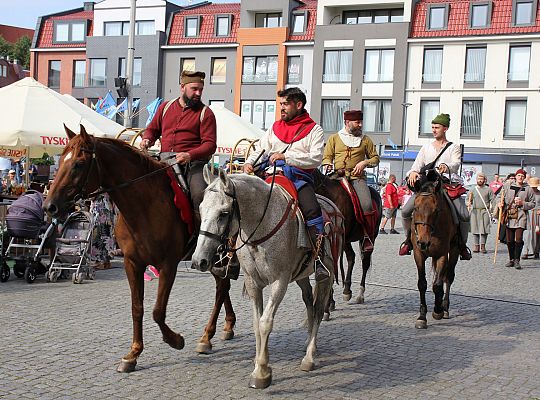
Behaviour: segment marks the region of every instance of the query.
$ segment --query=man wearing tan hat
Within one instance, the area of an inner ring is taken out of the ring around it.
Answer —
[[[533,257],[536,259],[540,259],[540,191],[538,188],[540,185],[540,178],[534,176],[529,178],[528,184],[534,193],[535,199],[535,206],[529,217],[529,227],[527,231],[525,231],[527,238],[525,241],[524,253],[521,259],[527,259]]]
[[[495,196],[490,187],[486,185],[486,175],[480,171],[476,176],[477,184],[474,188],[470,190],[467,196],[467,206],[470,212],[471,224],[471,232],[474,238],[474,247],[473,252],[487,253],[486,246],[487,237],[490,232],[491,216],[490,210],[492,209],[494,202]]]
[[[176,161],[175,170],[179,176],[180,182],[187,182],[194,209],[197,228],[200,222],[199,206],[202,200],[206,184],[203,177],[203,167],[210,159],[216,149],[216,121],[213,111],[202,103],[201,99],[204,88],[205,73],[197,71],[182,71],[180,82],[180,97],[160,105],[153,119],[146,129],[139,147],[146,149],[152,146],[161,137],[161,151],[162,159],[168,157],[175,156]]]

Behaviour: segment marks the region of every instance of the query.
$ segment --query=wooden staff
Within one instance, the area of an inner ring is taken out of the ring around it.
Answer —
[[[495,247],[494,252],[494,258],[493,263],[495,266],[497,256],[499,240],[503,211],[504,203],[504,198],[505,194],[504,189],[503,187],[501,190],[501,196],[499,204],[498,217],[498,223],[497,230]]]

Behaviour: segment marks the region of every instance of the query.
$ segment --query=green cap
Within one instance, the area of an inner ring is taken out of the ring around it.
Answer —
[[[438,115],[432,120],[432,124],[439,124],[448,127],[450,126],[450,116],[451,115],[442,113]]]

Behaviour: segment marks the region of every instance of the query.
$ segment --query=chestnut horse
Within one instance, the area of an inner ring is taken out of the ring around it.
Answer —
[[[411,234],[411,239],[413,246],[413,253],[418,273],[418,288],[420,295],[420,314],[414,325],[417,329],[427,329],[427,309],[425,295],[427,287],[425,264],[427,258],[431,257],[434,275],[432,287],[435,295],[435,303],[432,315],[434,319],[449,318],[449,299],[450,289],[455,276],[455,269],[460,253],[458,244],[459,230],[453,219],[449,201],[443,191],[440,175],[435,181],[429,181],[423,185],[414,200],[414,211],[412,217],[413,228]],[[444,284],[446,284],[446,292],[444,292]]]
[[[160,272],[157,297],[153,312],[153,319],[159,326],[165,342],[175,349],[181,349],[185,346],[183,337],[169,328],[165,321],[168,300],[177,272],[177,265],[189,249],[185,248],[189,238],[188,227],[182,220],[174,203],[174,193],[164,165],[154,160],[127,144],[118,140],[92,137],[81,125],[79,136],[66,128],[69,141],[60,159],[60,166],[52,188],[43,207],[51,216],[62,217],[72,208],[77,198],[91,197],[92,193],[104,187],[120,212],[115,231],[118,243],[124,254],[124,264],[131,292],[133,331],[132,345],[128,354],[123,357],[117,371],[122,372],[134,371],[138,358],[143,350],[143,312],[144,282],[143,275],[147,265],[154,265]],[[216,330],[216,323],[221,306],[225,304],[226,314],[223,340],[232,338],[236,319],[229,296],[230,280],[216,278],[216,293],[214,309],[197,349],[200,353],[211,350],[211,340]]]
[[[346,276],[343,279],[343,297],[345,301],[349,301],[352,297],[351,285],[353,269],[356,255],[351,244],[364,239],[364,227],[358,223],[356,218],[353,204],[348,194],[338,180],[331,179],[324,175],[319,170],[315,170],[313,174],[316,193],[328,198],[335,204],[342,213],[345,219],[345,241],[344,250],[346,255],[348,267]],[[364,303],[364,299],[366,276],[371,264],[372,255],[373,251],[361,252],[362,266],[362,275],[359,295],[355,299],[355,303],[360,304]],[[382,200],[378,192],[370,187],[371,196],[375,203],[379,218],[376,225],[374,235],[376,240],[382,216]]]

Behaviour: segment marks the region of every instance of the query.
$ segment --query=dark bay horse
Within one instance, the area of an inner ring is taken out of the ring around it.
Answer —
[[[330,178],[322,174],[319,170],[315,170],[313,174],[315,182],[315,189],[316,193],[328,198],[334,202],[342,213],[345,219],[345,241],[344,250],[346,255],[348,267],[346,276],[343,279],[343,297],[345,301],[349,301],[352,297],[351,285],[352,279],[352,274],[356,256],[351,243],[364,239],[364,227],[359,224],[356,218],[353,204],[348,194],[338,181]],[[366,277],[371,264],[372,255],[373,251],[361,252],[362,266],[362,275],[359,295],[355,299],[355,303],[360,304],[364,303],[364,298]],[[374,236],[377,237],[382,215],[382,200],[378,192],[370,187],[371,195],[376,204],[376,209],[379,214]]]
[[[183,222],[174,203],[174,195],[169,177],[163,169],[164,165],[145,155],[124,142],[115,139],[93,138],[82,126],[78,135],[66,128],[69,141],[60,159],[60,166],[52,188],[44,205],[45,210],[52,216],[62,217],[72,208],[77,197],[84,198],[100,188],[118,188],[110,191],[109,195],[120,212],[115,231],[119,245],[123,252],[125,269],[131,291],[133,334],[131,349],[123,358],[117,370],[122,373],[134,371],[138,358],[143,350],[143,325],[144,272],[147,265],[154,265],[160,272],[157,297],[153,312],[153,319],[159,326],[165,342],[175,349],[181,349],[185,346],[183,336],[171,330],[165,322],[168,299],[177,273],[177,265],[187,251],[186,246],[189,238],[187,225]],[[216,294],[213,312],[198,347],[199,353],[211,349],[210,341],[216,332],[216,322],[221,306],[225,304],[226,314],[223,339],[232,339],[236,319],[229,296],[230,280],[216,278]]]
[[[425,267],[426,260],[431,256],[434,275],[432,287],[435,295],[435,303],[432,315],[434,319],[439,320],[443,318],[449,318],[449,299],[450,289],[455,276],[455,268],[460,254],[458,242],[459,234],[458,228],[453,219],[450,205],[443,192],[441,180],[437,178],[436,180],[425,183],[417,194],[414,203],[411,238],[413,246],[413,253],[418,273],[418,288],[420,295],[420,314],[414,325],[417,329],[427,329],[427,309],[425,297],[427,286]],[[446,291],[443,290],[446,284]]]

